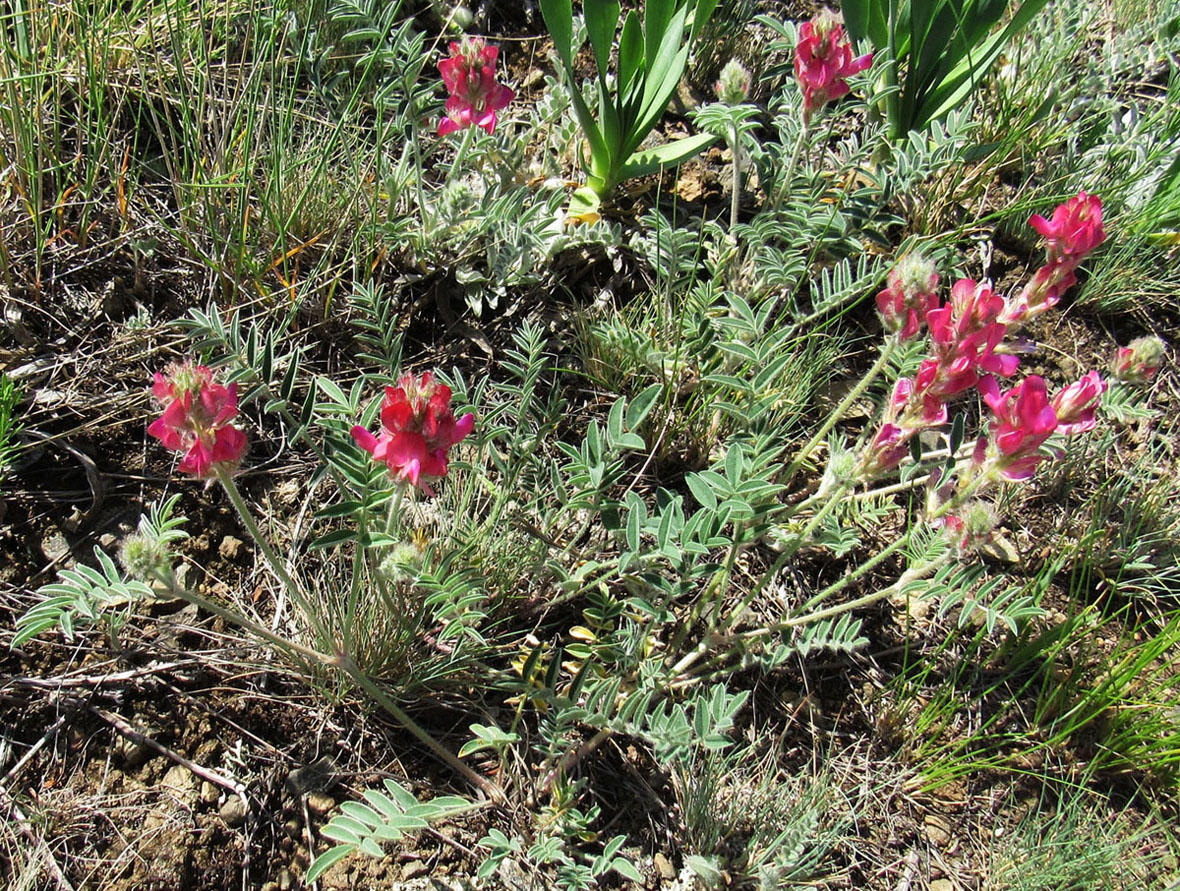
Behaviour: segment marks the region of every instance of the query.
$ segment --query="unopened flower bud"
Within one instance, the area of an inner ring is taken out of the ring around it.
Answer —
[[[119,556],[124,569],[132,578],[142,581],[149,581],[170,573],[172,566],[172,556],[164,543],[157,539],[137,533],[129,536],[123,543]]]
[[[974,501],[966,503],[956,516],[947,516],[944,521],[944,528],[954,544],[960,551],[971,551],[990,540],[991,534],[998,522],[998,513],[992,503],[981,501]]]
[[[415,570],[421,567],[424,554],[424,546],[416,539],[406,542],[399,542],[391,547],[379,566],[379,572],[385,578],[391,581],[405,581],[410,579],[410,573],[406,570]]]
[[[854,451],[836,447],[833,450],[820,487],[820,492],[827,492],[839,486],[851,484],[860,476],[859,459]]]
[[[898,262],[890,275],[895,277],[896,284],[909,302],[916,301],[919,297],[933,293],[937,290],[939,278],[935,264],[927,257],[920,253],[915,252],[904,255]]]
[[[1126,347],[1119,348],[1113,365],[1114,376],[1119,380],[1127,383],[1140,384],[1148,382],[1158,371],[1164,362],[1166,346],[1159,337],[1153,335],[1135,339]]]
[[[720,101],[734,107],[744,102],[748,96],[751,86],[751,76],[748,70],[734,58],[723,67],[715,84],[715,91]]]

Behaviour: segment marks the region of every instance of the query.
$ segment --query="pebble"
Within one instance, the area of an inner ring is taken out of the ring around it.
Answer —
[[[945,820],[937,816],[931,815],[927,815],[924,821],[927,835],[931,843],[938,849],[945,849],[950,840],[949,827]]]
[[[657,852],[654,857],[654,864],[662,879],[666,881],[670,881],[676,878],[677,873],[668,859],[662,852]]]
[[[208,805],[215,804],[220,796],[219,788],[209,781],[202,781],[200,788],[199,797],[202,802]]]
[[[229,797],[219,810],[219,816],[229,827],[234,828],[243,824],[247,816],[247,809],[243,801],[240,796],[235,794]]]
[[[244,544],[243,540],[231,535],[227,535],[222,540],[218,549],[219,553],[224,559],[231,560],[236,560],[238,557]]]
[[[307,804],[310,811],[321,816],[325,815],[330,811],[336,807],[337,802],[333,797],[321,792],[311,792],[307,797]]]
[[[172,792],[185,804],[194,804],[197,796],[196,783],[196,778],[185,766],[175,765],[166,772],[161,782],[163,788]]]

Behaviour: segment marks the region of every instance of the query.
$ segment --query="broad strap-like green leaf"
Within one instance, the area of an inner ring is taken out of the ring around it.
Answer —
[[[644,91],[644,98],[639,114],[639,121],[649,116],[658,96],[662,94],[666,97],[659,105],[655,116],[662,114],[666,107],[668,99],[677,86],[686,64],[689,47],[685,46],[681,52],[688,7],[682,7],[674,12],[661,33],[659,43],[653,48],[650,20],[647,24],[645,67],[646,81]],[[672,80],[671,89],[665,90],[667,80]],[[649,3],[649,17],[651,12]]]
[[[573,54],[572,0],[541,0],[542,15],[553,40],[556,51],[563,67],[568,90],[577,120],[590,148],[591,167],[598,166],[609,168],[610,156],[605,138],[594,114],[585,101],[572,66]]]
[[[663,168],[673,167],[694,156],[718,139],[715,134],[704,133],[667,143],[656,148],[632,154],[623,165],[620,178],[622,180],[654,173]]]
[[[620,11],[619,0],[587,0],[583,5],[586,26],[595,58],[600,80],[604,87]]]
[[[718,0],[698,0],[692,11],[693,16],[689,39],[690,43],[694,42],[699,35],[702,29],[711,17],[718,4]]]
[[[676,0],[647,0],[644,6],[643,24],[645,39],[645,49],[644,54],[646,71],[650,74],[653,61],[657,56],[672,17],[676,7]]]
[[[853,41],[868,39],[878,50],[888,45],[888,0],[843,0],[841,7],[847,32]]]
[[[1008,41],[1027,26],[1034,16],[1044,8],[1049,0],[1025,0],[1005,27],[985,41],[955,67],[915,110],[915,120],[924,126],[925,122],[939,119],[958,106],[974,88],[979,78],[991,67]]]
[[[641,79],[637,77],[644,67],[644,52],[642,28],[638,14],[635,10],[630,10],[625,19],[619,46],[618,73],[618,92],[620,107],[628,103],[632,89]]]
[[[539,0],[543,19],[554,43],[555,49],[563,63],[571,75],[571,84],[575,83],[572,78],[573,36],[573,23],[572,0]]]
[[[631,137],[625,147],[624,158],[637,150],[639,145],[664,114],[671,99],[677,89],[687,61],[690,47],[686,44],[673,57],[661,80],[656,80],[649,75],[649,80],[645,90],[643,102],[631,131]]]

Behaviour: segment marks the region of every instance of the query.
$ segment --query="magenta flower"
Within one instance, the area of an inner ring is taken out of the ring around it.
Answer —
[[[922,363],[916,378],[917,391],[923,395],[944,398],[963,392],[976,384],[982,372],[1009,376],[1015,372],[1019,361],[1015,355],[995,352],[1008,331],[998,320],[1006,302],[985,284],[979,284],[969,279],[961,279],[953,285],[950,303],[926,313],[926,322],[930,330],[933,343],[933,356]]]
[[[437,64],[449,96],[445,105],[446,113],[438,127],[438,135],[445,135],[474,125],[482,128],[490,134],[494,131],[497,121],[497,113],[508,105],[516,95],[511,89],[496,82],[494,70],[499,48],[486,45],[482,38],[464,38],[462,42],[450,42],[450,56]]]
[[[896,383],[885,411],[881,427],[862,457],[860,464],[860,475],[865,478],[870,478],[880,473],[895,469],[907,454],[909,440],[916,431],[916,427],[904,427],[899,424],[899,416],[909,402],[915,385],[911,379],[901,378]]]
[[[444,477],[447,472],[449,450],[473,431],[474,415],[469,413],[456,421],[450,409],[451,391],[447,386],[437,383],[429,371],[417,378],[408,374],[400,378],[397,387],[387,387],[381,412],[382,431],[376,436],[362,426],[354,426],[350,432],[358,445],[387,467],[395,480],[408,482],[429,494],[433,494],[428,482]]]
[[[1095,414],[1100,398],[1109,386],[1094,369],[1078,381],[1068,386],[1056,394],[1051,403],[1057,418],[1057,432],[1067,435],[1091,431],[1095,425]]]
[[[236,383],[226,387],[215,382],[212,371],[206,366],[184,363],[171,366],[166,374],[155,372],[152,393],[165,406],[162,416],[149,425],[147,432],[170,450],[185,453],[178,469],[202,479],[211,478],[218,469],[233,469],[241,462],[247,446],[246,434],[229,423],[238,415]]]
[[[794,65],[795,74],[804,95],[804,118],[809,118],[812,112],[828,102],[841,97],[849,92],[848,78],[868,68],[872,61],[872,53],[853,59],[851,47],[845,36],[844,28],[829,14],[821,13],[812,20],[802,24],[797,44]]]
[[[1105,235],[1102,222],[1102,201],[1096,196],[1081,191],[1076,197],[1056,207],[1050,220],[1036,214],[1030,217],[1029,224],[1046,238],[1048,251],[1050,259],[1066,256],[1081,258],[1103,242]]]
[[[988,376],[980,381],[979,389],[985,401],[995,415],[996,421],[992,426],[992,436],[997,452],[996,469],[1000,476],[1011,481],[1025,480],[1032,476],[1038,463],[1046,457],[1039,450],[1041,446],[1057,428],[1058,418],[1048,399],[1045,381],[1039,376],[1031,375],[1005,393],[1000,392],[994,377]]]
[[[1005,308],[1000,318],[1001,322],[1012,325],[1023,322],[1049,309],[1058,303],[1061,297],[1076,281],[1075,270],[1084,257],[1106,238],[1102,223],[1102,204],[1098,197],[1081,192],[1078,196],[1058,206],[1049,220],[1035,214],[1029,218],[1029,224],[1046,238],[1047,257],[1045,265],[1035,273],[1033,278]]]

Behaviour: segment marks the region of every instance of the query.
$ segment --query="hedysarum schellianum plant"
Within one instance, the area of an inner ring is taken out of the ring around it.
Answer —
[[[639,147],[661,118],[681,79],[694,41],[713,12],[718,0],[646,0],[642,19],[634,8],[626,13],[618,43],[617,69],[611,77],[609,67],[620,16],[618,0],[588,0],[584,4],[585,24],[595,57],[598,92],[597,116],[586,102],[578,86],[573,66],[575,51],[572,0],[541,0],[541,10],[564,71],[574,110],[589,147],[589,157],[584,160],[588,185],[575,194],[575,203],[584,212],[590,212],[623,181],[681,163],[704,149],[717,138],[712,134],[700,134],[640,152]]]

